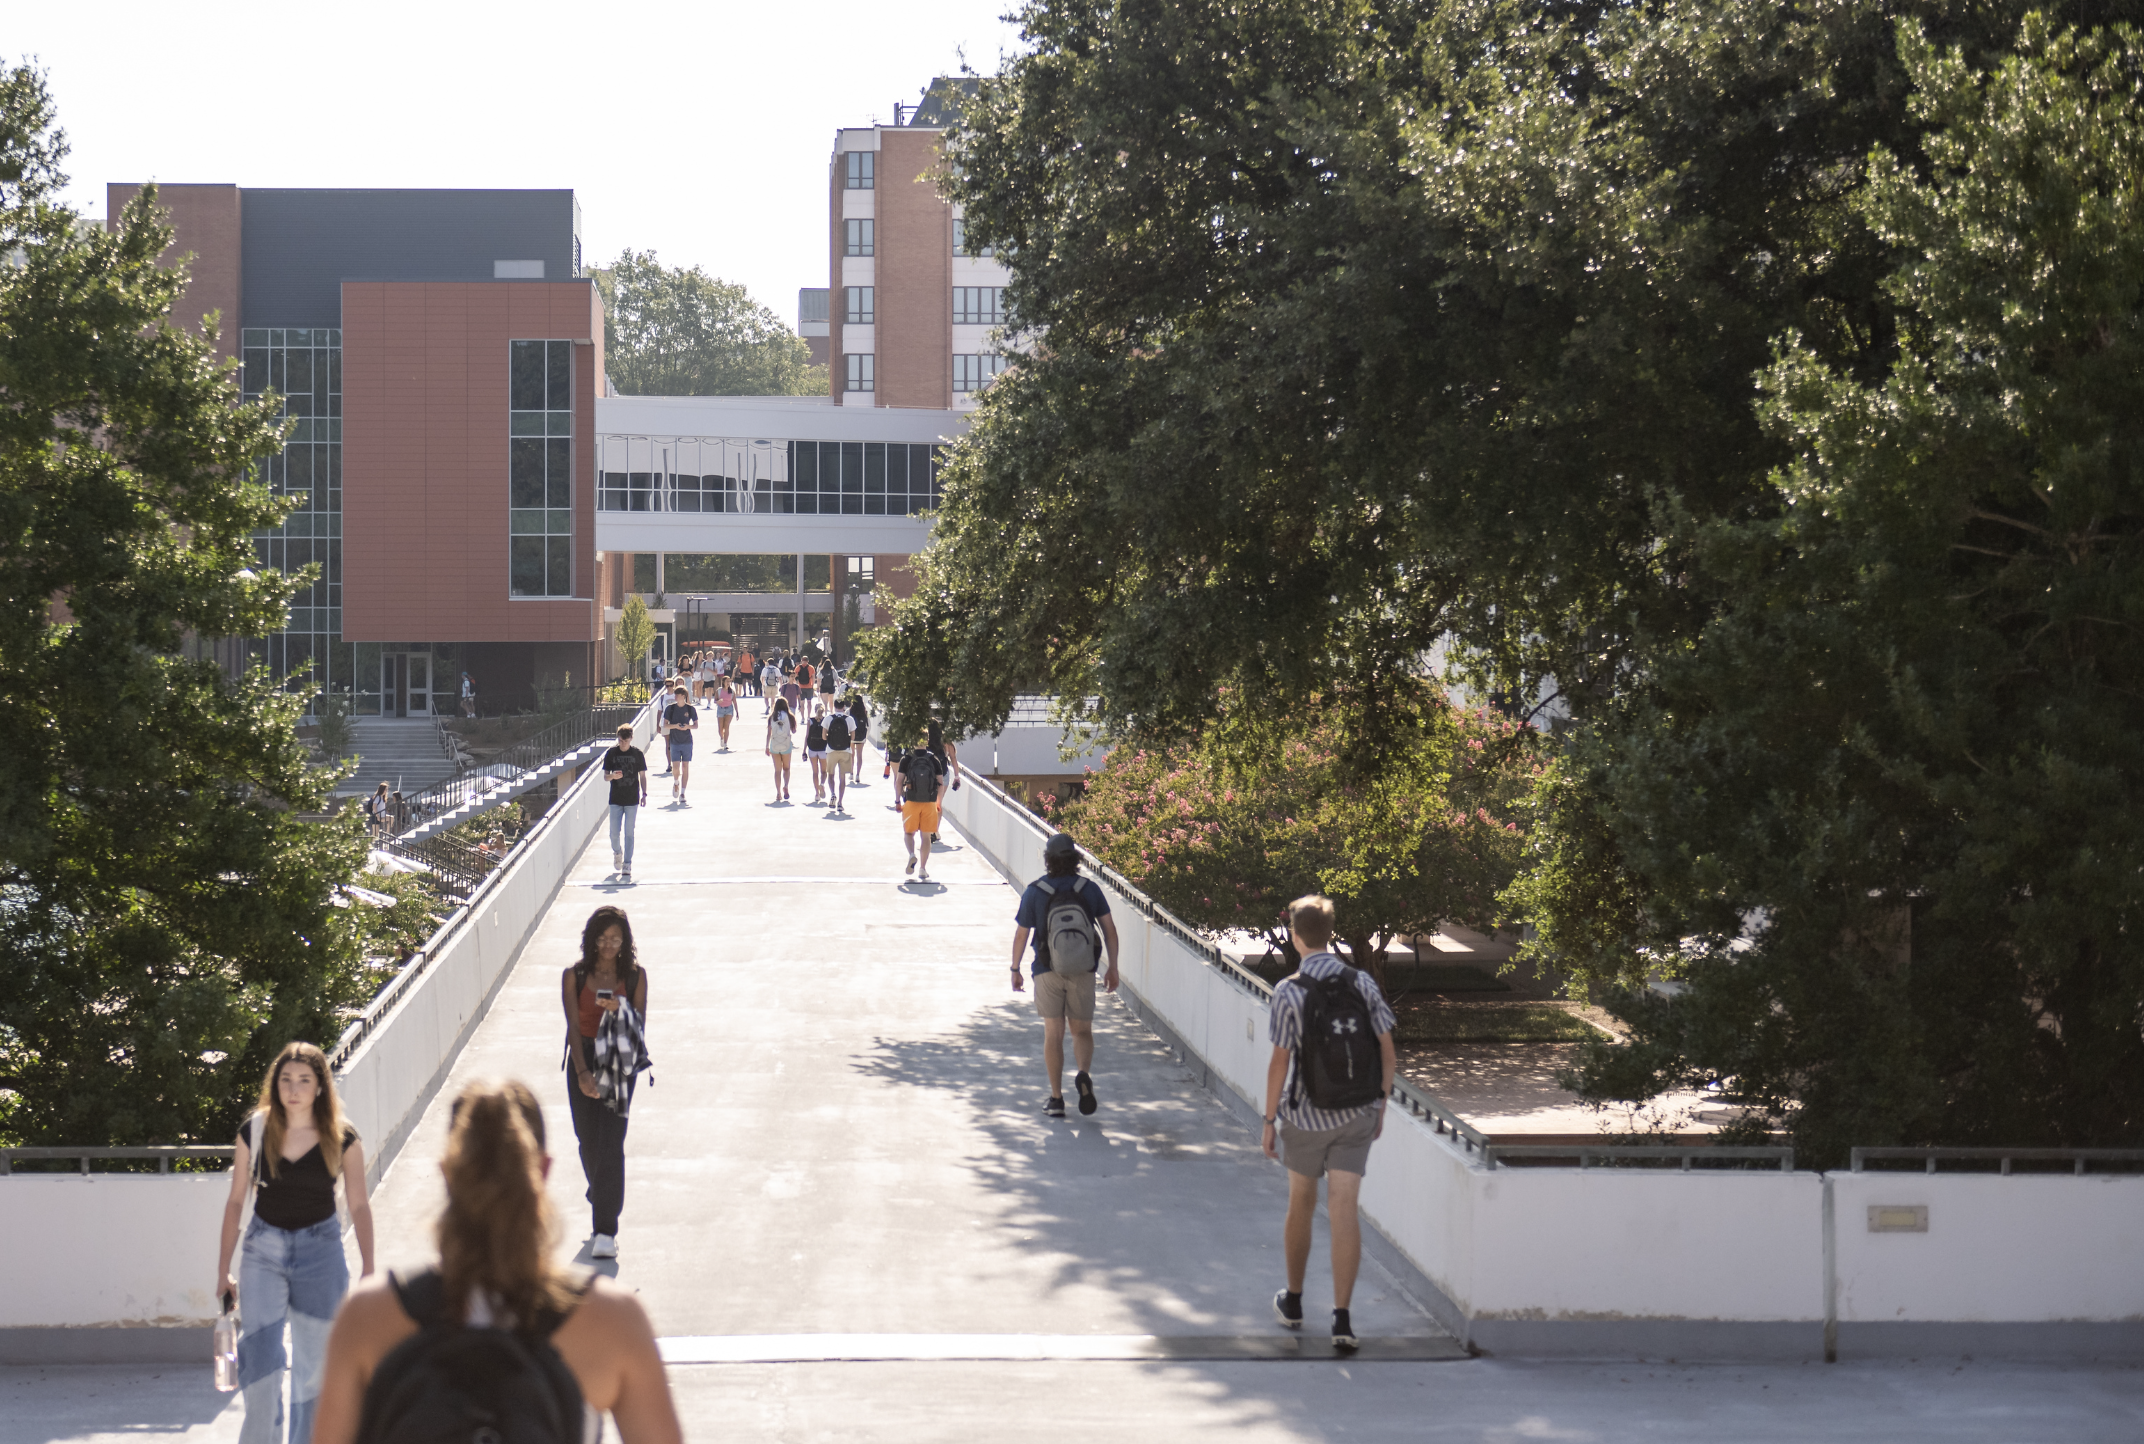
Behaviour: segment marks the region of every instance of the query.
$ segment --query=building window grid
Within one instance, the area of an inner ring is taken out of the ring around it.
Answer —
[[[875,356],[870,353],[848,353],[845,358],[846,368],[846,390],[853,393],[866,393],[875,391]]]
[[[855,257],[869,257],[875,254],[875,230],[873,218],[861,218],[844,220],[845,255]]]
[[[353,683],[348,645],[340,640],[342,568],[340,330],[335,328],[244,328],[240,334],[241,390],[249,402],[272,392],[280,397],[279,413],[289,420],[290,433],[281,452],[259,464],[255,477],[278,495],[302,495],[302,501],[281,527],[254,533],[254,547],[259,564],[280,571],[296,571],[316,562],[322,570],[317,580],[293,598],[284,630],[247,644],[252,659],[280,678],[290,678],[311,662],[310,684],[347,695]]]
[[[845,321],[849,324],[874,324],[875,302],[875,286],[852,286],[845,288]]]
[[[997,248],[993,245],[986,245],[974,250],[968,249],[964,219],[956,216],[953,220],[953,254],[960,257],[993,258],[997,255]]]
[[[1007,357],[994,353],[972,354],[954,354],[953,359],[953,390],[957,393],[969,393],[981,391],[1010,365]]]
[[[1004,287],[956,286],[953,290],[953,324],[988,325],[999,326],[1005,324]]]
[[[601,510],[682,513],[711,511],[789,515],[919,515],[939,505],[942,448],[923,444],[796,441],[748,444],[709,438],[605,438],[598,506]],[[670,470],[671,466],[708,466],[708,451],[717,452],[716,464],[740,475],[692,474]]]
[[[517,340],[509,342],[508,476],[509,480],[509,592],[514,597],[569,597],[573,595],[573,502],[572,498],[573,342],[569,340]]]
[[[851,151],[845,153],[845,189],[875,189],[875,151]]]

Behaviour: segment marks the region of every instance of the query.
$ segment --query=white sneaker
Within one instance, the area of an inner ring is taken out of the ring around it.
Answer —
[[[598,1234],[593,1236],[590,1249],[590,1257],[596,1259],[616,1259],[618,1252],[617,1242],[614,1236]]]
[[[613,857],[613,872],[620,870],[623,866],[623,856],[622,851],[614,850]]]

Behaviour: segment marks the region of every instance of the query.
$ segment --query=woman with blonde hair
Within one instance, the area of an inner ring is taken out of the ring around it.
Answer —
[[[317,1429],[321,1444],[426,1437],[425,1424],[455,1414],[486,1419],[489,1437],[507,1440],[555,1436],[597,1440],[603,1412],[611,1415],[625,1444],[672,1444],[682,1438],[652,1326],[635,1295],[604,1278],[566,1271],[553,1262],[555,1226],[544,1186],[550,1167],[541,1108],[525,1083],[472,1083],[454,1101],[443,1171],[448,1199],[437,1226],[439,1267],[364,1285],[351,1294],[329,1340]]]
[[[290,1332],[290,1444],[304,1444],[311,1438],[329,1327],[349,1285],[334,1188],[341,1180],[365,1276],[374,1270],[374,1243],[362,1148],[356,1130],[345,1123],[324,1052],[309,1042],[292,1042],[282,1049],[266,1073],[258,1103],[236,1140],[231,1189],[222,1226],[216,1292],[228,1307],[235,1297],[243,1321],[237,1361],[244,1402],[241,1444],[279,1444],[284,1438],[285,1324]],[[230,1269],[249,1192],[254,1203],[235,1280]]]

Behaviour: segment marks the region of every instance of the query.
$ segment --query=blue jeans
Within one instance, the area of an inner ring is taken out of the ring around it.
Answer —
[[[629,868],[633,859],[635,826],[639,809],[637,804],[623,805],[612,803],[609,807],[609,836],[611,849],[615,855],[622,851],[623,865]],[[622,846],[620,840],[621,826],[623,831]]]
[[[291,1411],[288,1444],[309,1444],[322,1377],[326,1342],[334,1315],[349,1286],[339,1220],[335,1217],[293,1232],[253,1219],[244,1237],[239,1270],[239,1305],[243,1327],[238,1350],[239,1381],[245,1402],[240,1444],[282,1444],[286,1321],[290,1330]]]

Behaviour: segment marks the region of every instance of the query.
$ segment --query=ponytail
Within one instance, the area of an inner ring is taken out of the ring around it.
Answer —
[[[544,1127],[540,1105],[525,1083],[475,1083],[464,1089],[453,1105],[448,1144],[442,1167],[448,1200],[437,1227],[448,1316],[467,1318],[472,1291],[483,1290],[494,1306],[525,1327],[545,1311],[571,1308],[572,1292],[550,1261],[555,1224],[544,1187]]]

